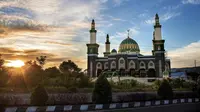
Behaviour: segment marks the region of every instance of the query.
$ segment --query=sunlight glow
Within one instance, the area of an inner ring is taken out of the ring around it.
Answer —
[[[14,61],[10,61],[10,62],[6,64],[6,66],[13,67],[20,67],[24,66],[24,62],[20,60],[12,60]]]

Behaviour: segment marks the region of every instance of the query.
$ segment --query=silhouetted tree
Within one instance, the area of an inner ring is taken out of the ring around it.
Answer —
[[[82,70],[79,68],[78,67],[73,61],[69,60],[68,61],[64,61],[60,64],[59,69],[62,71],[60,72],[67,73],[79,72]]]
[[[99,104],[109,103],[112,102],[112,89],[110,84],[107,79],[105,74],[101,74],[98,78],[95,83],[95,85],[92,95],[92,101]]]
[[[54,78],[60,76],[61,74],[58,68],[56,67],[50,67],[46,69],[45,68],[45,73],[47,77],[52,78]]]
[[[46,62],[46,58],[48,57],[44,56],[39,56],[41,57],[36,57],[36,59],[42,68],[43,68],[43,67]],[[42,82],[44,79],[44,77],[42,73],[41,78],[42,76]]]
[[[30,86],[32,87],[33,85],[34,87],[42,81],[41,76],[43,74],[43,70],[42,67],[37,64],[36,61],[33,61],[30,65],[25,67],[24,70],[24,74],[26,83]]]
[[[173,92],[172,88],[169,83],[166,79],[164,79],[161,84],[159,88],[158,89],[157,94],[163,99],[169,99],[173,98]]]
[[[4,63],[4,59],[2,59],[2,55],[0,53],[0,70],[2,70],[2,67]]]
[[[43,86],[44,85],[39,84],[34,90],[32,94],[31,95],[31,104],[34,105],[40,105],[45,106],[46,102],[48,99],[48,94]]]
[[[69,82],[74,80],[74,79],[72,79],[70,78],[75,77],[75,79],[76,80],[77,75],[80,73],[81,69],[79,68],[78,67],[73,61],[69,60],[68,61],[64,61],[60,64],[59,68],[62,73],[64,77],[64,84],[67,86],[69,86]]]
[[[4,67],[2,67],[0,71],[0,86],[2,87],[6,85],[10,77],[9,74],[8,70]]]

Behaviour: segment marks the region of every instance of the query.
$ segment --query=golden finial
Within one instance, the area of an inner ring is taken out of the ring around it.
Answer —
[[[130,30],[127,30],[128,34],[128,38],[129,38],[129,34]]]

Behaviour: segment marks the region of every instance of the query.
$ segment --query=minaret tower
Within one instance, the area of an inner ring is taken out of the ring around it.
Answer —
[[[158,77],[162,77],[162,75],[165,69],[165,48],[164,46],[165,40],[162,39],[161,30],[161,26],[162,28],[161,24],[160,26],[159,17],[157,13],[155,16],[155,22],[153,36],[153,48],[152,52],[155,57],[155,62],[156,76]]]
[[[95,21],[93,20],[92,19],[91,28],[89,32],[90,32],[90,43],[88,44],[87,45],[88,63],[87,61],[87,72],[88,76],[93,77],[95,77],[96,73],[96,59],[98,56],[98,48],[99,46],[96,42],[96,36],[97,30],[95,28]]]
[[[107,57],[110,53],[110,44],[109,37],[108,33],[106,37],[105,48],[104,57]]]

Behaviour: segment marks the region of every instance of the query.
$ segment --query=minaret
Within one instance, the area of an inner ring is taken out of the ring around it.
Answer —
[[[165,50],[164,46],[165,40],[162,39],[161,28],[160,22],[159,21],[159,17],[157,13],[155,16],[155,22],[153,36],[153,48],[152,52],[155,57],[155,62],[156,76],[158,77],[162,77],[163,73],[165,69]]]
[[[96,42],[96,33],[97,31],[95,29],[95,22],[93,18],[91,25],[90,36],[90,42],[91,44],[95,44]]]
[[[155,23],[154,28],[155,36],[155,40],[161,40],[162,39],[161,34],[161,26],[159,21],[159,17],[157,13],[155,16]]]
[[[96,60],[98,57],[98,48],[99,46],[96,42],[96,34],[97,32],[95,28],[95,21],[93,20],[92,19],[91,28],[89,32],[90,32],[90,42],[91,43],[87,44],[87,52],[88,56],[87,67],[87,73],[89,77],[95,77],[96,75]]]
[[[106,37],[105,48],[104,57],[107,57],[110,53],[110,44],[109,37],[108,33]]]

